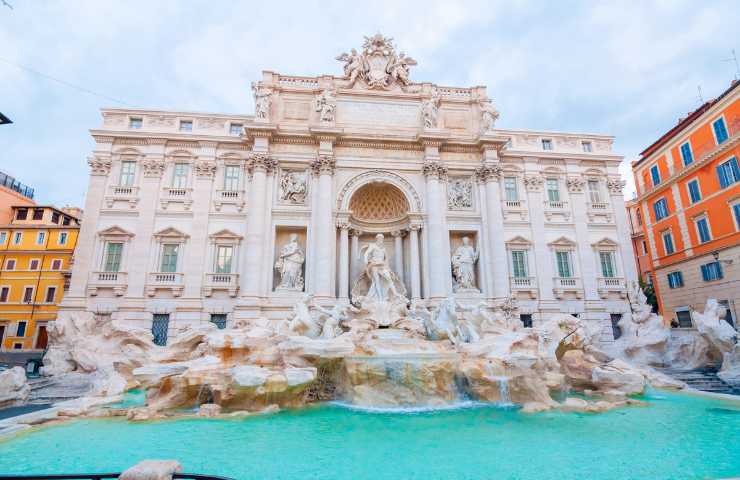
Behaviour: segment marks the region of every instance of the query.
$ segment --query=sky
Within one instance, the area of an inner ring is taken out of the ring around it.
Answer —
[[[397,47],[418,61],[410,79],[450,86],[485,85],[501,113],[498,128],[614,134],[614,152],[626,157],[621,167],[628,199],[635,189],[629,165],[641,151],[701,104],[698,86],[705,101],[725,91],[736,74],[731,50],[740,51],[740,1],[469,1],[304,1],[254,2],[227,0],[90,0],[5,0],[12,8],[0,5],[0,110],[15,123],[0,127],[0,168],[35,189],[38,203],[83,206],[88,179],[87,159],[94,145],[88,131],[101,125],[100,107],[134,107],[220,113],[251,114],[254,106],[250,84],[266,70],[295,75],[342,74],[341,63],[334,59],[339,53],[361,47],[363,36],[379,32],[394,38]]]

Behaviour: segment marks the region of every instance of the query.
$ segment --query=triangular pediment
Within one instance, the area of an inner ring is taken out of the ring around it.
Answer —
[[[240,240],[244,237],[235,233],[228,229],[223,229],[219,231],[211,234],[208,236],[213,239],[219,239]]]
[[[554,241],[547,244],[551,247],[574,247],[576,246],[576,242],[564,236],[560,237]]]
[[[155,233],[153,236],[162,239],[162,238],[171,239],[186,239],[190,236],[173,227],[168,227]]]
[[[592,243],[592,247],[595,248],[616,248],[620,245],[617,242],[607,237],[605,237],[598,241],[599,242]]]
[[[98,232],[98,236],[103,237],[127,237],[129,238],[134,236],[133,233],[126,230],[119,226],[115,225]]]
[[[513,246],[528,247],[532,245],[531,241],[521,236],[518,235],[514,237],[505,242],[507,246]]]

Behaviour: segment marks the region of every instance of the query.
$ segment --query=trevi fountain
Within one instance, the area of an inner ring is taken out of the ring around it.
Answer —
[[[114,309],[82,308],[73,295],[86,291],[86,302],[126,302],[136,286],[135,268],[149,268],[129,254],[129,285],[104,285],[91,258],[76,260],[70,302],[50,328],[50,342],[42,372],[53,390],[77,389],[81,395],[40,412],[0,422],[0,473],[44,473],[121,470],[146,458],[174,458],[186,469],[243,478],[716,478],[740,474],[740,404],[735,400],[704,396],[659,370],[666,366],[694,369],[721,363],[720,375],[729,383],[740,382],[740,357],[735,330],[723,320],[723,307],[710,299],[703,313],[694,311],[695,333],[676,337],[663,319],[652,312],[630,269],[620,266],[622,287],[602,293],[594,283],[592,305],[619,309],[621,337],[605,341],[603,324],[592,311],[575,316],[583,291],[590,300],[593,270],[582,256],[578,283],[551,283],[552,267],[539,264],[532,276],[550,276],[520,292],[507,273],[506,245],[496,225],[473,225],[467,215],[488,187],[492,172],[501,172],[501,145],[490,139],[491,162],[480,164],[481,188],[462,180],[449,179],[447,203],[435,196],[445,175],[436,149],[444,136],[440,129],[443,103],[458,102],[463,93],[443,96],[409,80],[410,57],[394,52],[389,38],[369,37],[362,53],[344,54],[345,77],[330,77],[331,88],[319,89],[314,105],[319,136],[332,136],[338,97],[355,94],[422,96],[416,127],[433,139],[419,153],[435,157],[423,167],[435,178],[426,185],[431,210],[449,208],[452,214],[440,224],[439,211],[411,217],[414,242],[418,227],[430,231],[420,244],[387,242],[389,229],[348,217],[367,233],[349,252],[344,224],[339,226],[339,281],[326,283],[326,273],[336,268],[320,242],[335,243],[335,236],[318,225],[310,235],[293,223],[278,236],[268,270],[263,260],[268,251],[248,239],[241,260],[274,281],[270,296],[274,309],[254,301],[267,283],[251,283],[243,269],[238,292],[225,288],[221,298],[209,284],[198,290],[229,303],[236,296],[238,312],[222,325],[212,321],[190,322],[169,330],[166,345],[157,340],[152,326],[125,318]],[[276,202],[325,204],[317,188],[331,187],[328,160],[323,159],[317,183],[306,183],[303,172],[292,171],[276,180]],[[103,222],[118,200],[114,199],[97,215],[84,218],[91,240],[107,235],[123,238],[124,248],[134,248],[143,230]],[[5,406],[22,403],[30,396],[24,373],[15,369],[0,373],[0,401]],[[140,285],[144,296],[176,303],[189,296],[188,284],[162,285],[181,273]],[[255,86],[255,124],[271,120],[276,93],[263,85]],[[475,138],[499,135],[491,129],[499,114],[484,100]],[[512,235],[513,242],[531,244],[533,263],[548,254],[545,239]],[[583,254],[576,223],[573,242],[555,239],[555,250]],[[501,202],[488,202],[483,215],[501,222]],[[613,212],[600,232],[613,228],[618,239],[622,214]],[[595,242],[626,264],[618,242]],[[314,220],[334,229],[329,203],[326,217],[316,213]],[[266,201],[257,199],[253,183],[246,209]],[[531,198],[539,194],[537,180],[526,180]],[[254,165],[251,181],[265,180],[265,173]],[[530,212],[532,222],[547,222],[540,213]],[[524,325],[522,314],[534,314],[535,323]],[[179,226],[160,235],[182,236]],[[444,221],[467,225],[454,231]],[[380,56],[386,67],[379,73],[375,67]],[[267,137],[255,135],[254,150]],[[308,78],[292,83],[301,91]],[[187,279],[191,268],[177,266]],[[580,188],[573,179],[573,202]],[[250,216],[248,226],[261,229]]]

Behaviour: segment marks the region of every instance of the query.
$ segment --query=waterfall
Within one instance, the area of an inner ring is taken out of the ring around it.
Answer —
[[[500,400],[501,405],[511,405],[509,394],[509,377],[498,377]]]

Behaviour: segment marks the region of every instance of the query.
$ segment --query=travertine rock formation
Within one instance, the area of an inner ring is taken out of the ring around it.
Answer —
[[[21,404],[27,400],[30,392],[30,388],[27,382],[24,369],[20,367],[13,367],[13,368],[0,372],[0,408],[10,407],[17,404]]]

